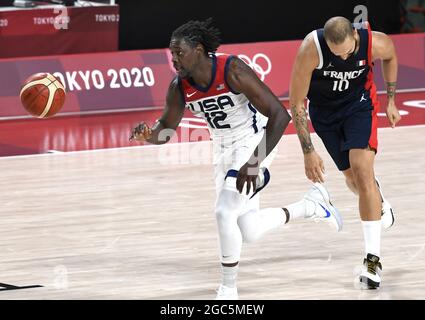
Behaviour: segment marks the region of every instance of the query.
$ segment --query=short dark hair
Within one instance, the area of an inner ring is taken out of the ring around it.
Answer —
[[[340,44],[344,42],[348,36],[352,36],[353,32],[353,27],[350,21],[343,17],[333,17],[327,21],[324,27],[324,34],[325,40],[335,44]]]
[[[189,43],[194,47],[199,44],[203,46],[206,52],[215,52],[219,46],[221,41],[219,35],[220,37],[220,31],[216,28],[210,25],[212,21],[212,18],[208,18],[207,20],[203,21],[192,20],[184,24],[176,29],[172,34],[172,38],[180,38],[185,40]]]

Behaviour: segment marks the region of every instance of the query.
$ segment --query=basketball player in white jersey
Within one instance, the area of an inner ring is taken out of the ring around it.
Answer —
[[[379,108],[376,86],[373,79],[373,70],[374,60],[382,59],[383,75],[387,85],[388,104],[385,112],[393,129],[401,117],[395,103],[395,94],[398,66],[396,53],[392,40],[385,34],[372,31],[368,22],[352,25],[350,21],[343,17],[333,17],[327,21],[324,28],[311,32],[304,40],[300,48],[293,68],[290,89],[290,104],[295,124],[304,154],[306,176],[314,182],[323,182],[323,161],[314,149],[307,124],[307,115],[304,104],[305,97],[309,98],[309,114],[313,126],[339,170],[344,174],[348,188],[359,197],[359,208],[365,243],[365,257],[363,261],[363,269],[359,277],[360,285],[366,289],[375,289],[380,287],[382,265],[380,261],[380,249],[381,227],[390,228],[394,222],[393,210],[389,202],[384,198],[381,187],[374,174],[374,160],[378,149],[377,128],[377,115]]]
[[[218,30],[210,25],[210,20],[202,21],[191,21],[181,26],[173,32],[169,47],[177,76],[171,81],[166,98],[166,104],[161,118],[150,128],[143,122],[133,129],[130,139],[158,144],[166,143],[171,137],[160,136],[163,129],[176,129],[180,122],[186,107],[207,122],[213,140],[215,177],[217,196],[215,211],[219,234],[223,281],[218,290],[216,299],[238,299],[236,283],[242,242],[250,242],[259,238],[267,231],[284,224],[295,218],[313,218],[331,222],[339,232],[342,226],[341,218],[336,208],[332,206],[326,189],[319,184],[315,184],[300,202],[281,208],[259,209],[259,191],[270,181],[270,173],[268,169],[274,154],[274,150],[291,118],[286,110],[271,91],[243,61],[234,56],[214,55],[220,43]]]

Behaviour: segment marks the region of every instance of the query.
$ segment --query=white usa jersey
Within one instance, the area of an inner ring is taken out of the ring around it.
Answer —
[[[206,121],[213,139],[226,137],[235,140],[255,133],[262,132],[267,122],[267,118],[259,112],[250,102],[244,94],[234,92],[229,86],[226,79],[230,62],[235,56],[228,55],[212,56],[212,78],[210,84],[205,88],[196,85],[191,78],[187,79],[183,79],[179,78],[179,83],[180,89],[184,98],[185,106],[197,117],[201,117]]]

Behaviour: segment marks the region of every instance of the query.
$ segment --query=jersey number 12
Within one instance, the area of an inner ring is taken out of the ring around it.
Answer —
[[[223,129],[230,128],[232,127],[228,124],[223,124],[219,123],[219,121],[223,121],[227,118],[227,114],[225,112],[221,111],[215,111],[210,113],[206,112],[204,113],[207,121],[210,125],[212,128],[219,129]]]

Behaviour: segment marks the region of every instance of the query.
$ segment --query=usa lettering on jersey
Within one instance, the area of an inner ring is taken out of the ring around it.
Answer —
[[[235,103],[229,95],[222,95],[217,97],[204,99],[189,103],[185,106],[194,113],[202,112],[206,120],[212,129],[220,129],[231,128],[230,124],[226,124],[222,123],[227,119],[227,114],[225,111],[226,107],[234,107]]]
[[[212,55],[212,77],[211,81],[207,87],[201,87],[195,83],[190,78],[186,79],[179,79],[179,84],[186,108],[192,112],[197,117],[203,118],[207,123],[212,137],[242,137],[253,133],[257,133],[263,129],[267,122],[267,118],[256,110],[247,97],[242,93],[235,92],[229,87],[226,79],[227,67],[234,56],[222,55],[218,56]]]

